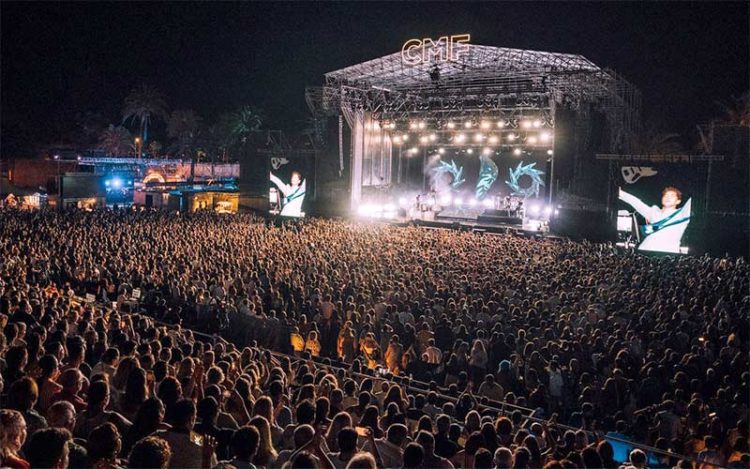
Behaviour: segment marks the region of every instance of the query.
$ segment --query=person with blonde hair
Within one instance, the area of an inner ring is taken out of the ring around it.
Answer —
[[[5,409],[0,409],[0,467],[7,467],[15,469],[29,469],[29,463],[18,454],[26,440],[27,434],[26,424],[21,413],[15,410]]]
[[[252,418],[248,425],[255,428],[259,434],[259,441],[257,451],[252,459],[253,464],[260,468],[267,468],[274,467],[278,454],[274,446],[271,435],[271,428],[269,422],[265,417],[259,415]]]

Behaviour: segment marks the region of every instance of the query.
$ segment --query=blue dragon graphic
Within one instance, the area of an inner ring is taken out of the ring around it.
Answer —
[[[477,200],[483,200],[487,194],[490,188],[497,178],[499,170],[497,166],[488,155],[480,155],[480,169],[479,178],[476,187],[476,191],[475,195]]]
[[[505,181],[506,183],[512,190],[512,195],[523,197],[524,199],[533,196],[538,196],[540,187],[545,185],[541,177],[545,173],[534,168],[537,163],[532,163],[525,165],[520,161],[515,170],[512,168],[509,169],[509,181]],[[531,184],[527,187],[522,188],[519,184],[519,180],[523,175],[531,177]]]
[[[463,166],[459,167],[452,159],[450,163],[441,160],[436,167],[431,170],[438,176],[442,175],[447,173],[451,175],[453,179],[451,183],[451,190],[456,191],[465,181],[463,174]]]

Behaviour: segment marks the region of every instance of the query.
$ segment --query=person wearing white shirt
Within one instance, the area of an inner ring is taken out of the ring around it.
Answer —
[[[645,228],[645,238],[638,247],[639,250],[675,253],[680,253],[680,241],[689,223],[691,215],[691,198],[683,206],[679,207],[682,201],[682,194],[679,189],[669,186],[662,191],[662,209],[655,205],[649,206],[636,197],[619,189],[619,199],[631,206],[641,215],[645,218],[647,224]]]
[[[280,213],[283,216],[302,217],[302,206],[306,191],[306,180],[302,179],[301,175],[298,171],[293,171],[291,177],[290,184],[286,184],[270,172],[270,180],[277,186],[284,196],[283,201],[283,207]]]

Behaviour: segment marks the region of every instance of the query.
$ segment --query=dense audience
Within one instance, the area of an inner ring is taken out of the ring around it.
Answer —
[[[608,245],[313,219],[277,226],[250,215],[229,216],[125,211],[55,213],[0,211],[0,467],[347,468],[402,467],[406,468],[743,467],[750,465],[748,424],[750,269],[743,259],[696,257],[650,257],[618,252]]]

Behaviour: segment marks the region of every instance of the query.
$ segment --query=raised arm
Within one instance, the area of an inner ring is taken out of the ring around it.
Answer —
[[[279,189],[286,197],[291,191],[291,187],[282,181],[272,173],[270,173],[270,179]]]
[[[644,203],[639,199],[633,195],[629,194],[621,189],[619,190],[618,198],[632,207],[640,214],[645,218],[647,222],[651,222],[652,207],[650,207]]]

